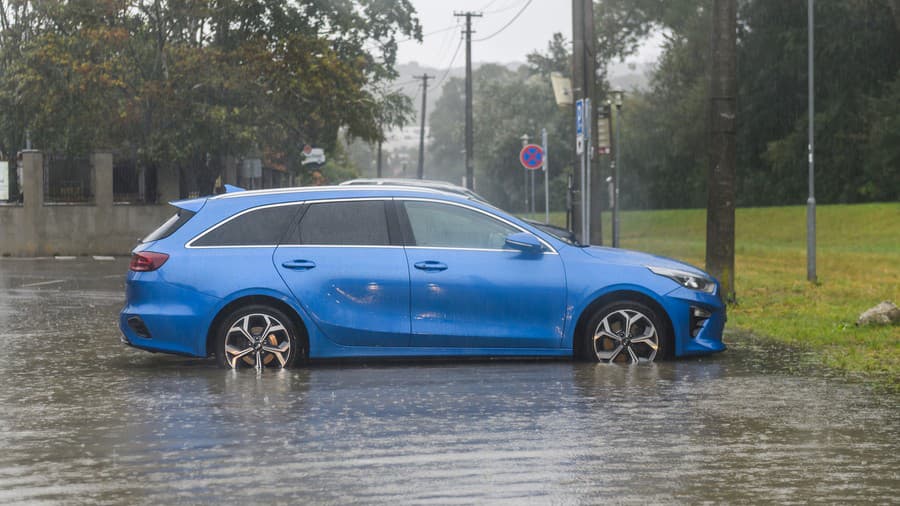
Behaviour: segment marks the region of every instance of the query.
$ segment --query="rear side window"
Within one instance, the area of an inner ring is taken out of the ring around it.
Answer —
[[[197,213],[183,209],[178,209],[178,212],[170,218],[159,227],[148,235],[141,241],[144,243],[151,242],[165,238],[171,235],[192,218]]]
[[[252,209],[229,220],[210,230],[193,242],[191,246],[276,246],[284,236],[301,206],[297,205],[284,205],[282,206],[268,207]]]
[[[311,203],[303,217],[292,241],[285,241],[289,243],[307,245],[361,245],[378,246],[390,244],[384,201],[346,201],[342,202]]]

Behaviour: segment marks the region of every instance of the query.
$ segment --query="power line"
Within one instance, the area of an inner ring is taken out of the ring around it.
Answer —
[[[446,78],[451,70],[456,58],[459,53],[460,48],[462,47],[463,39],[461,38],[454,53],[454,54],[440,79],[433,85],[437,88]]]
[[[488,36],[480,39],[474,39],[475,42],[479,42],[488,40],[494,37],[502,32],[518,19],[519,17],[527,8],[532,2],[534,0],[528,0],[512,19],[508,22],[501,28],[499,30]]]
[[[422,37],[423,38],[436,34],[441,33],[457,28],[458,25],[453,25],[447,27],[430,32],[423,34]],[[409,37],[411,38],[404,39],[397,41],[398,44],[415,40],[419,40],[414,37]]]
[[[494,10],[485,12],[483,13],[487,14],[495,14],[508,11],[521,5],[522,1],[520,0],[516,0],[504,6]]]

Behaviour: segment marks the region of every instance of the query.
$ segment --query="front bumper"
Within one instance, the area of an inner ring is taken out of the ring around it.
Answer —
[[[665,305],[671,321],[675,335],[675,356],[682,356],[706,354],[718,352],[725,350],[726,346],[723,341],[723,333],[726,320],[726,307],[718,296],[682,287],[679,287],[665,295]],[[700,326],[692,316],[696,307],[709,313],[709,317],[704,320]],[[691,333],[696,328],[696,332]]]

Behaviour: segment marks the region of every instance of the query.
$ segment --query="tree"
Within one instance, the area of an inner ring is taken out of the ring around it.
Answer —
[[[712,16],[711,65],[709,96],[709,156],[706,249],[706,269],[720,281],[722,294],[727,301],[735,301],[734,263],[735,227],[735,97],[737,88],[736,75],[736,19],[737,7],[736,0],[713,0]]]
[[[382,115],[410,106],[402,96],[378,97],[378,85],[393,80],[398,38],[421,37],[421,29],[409,1],[360,0],[272,2],[267,0],[203,0],[196,2],[146,0],[124,3],[96,0],[66,3],[26,2],[0,3],[0,106],[1,146],[21,147],[21,131],[29,127],[38,146],[50,150],[83,150],[98,146],[123,148],[138,153],[145,164],[175,167],[204,194],[209,191],[227,156],[239,157],[250,151],[275,152],[297,168],[303,144],[309,143],[335,150],[339,131],[370,141],[380,137]]]

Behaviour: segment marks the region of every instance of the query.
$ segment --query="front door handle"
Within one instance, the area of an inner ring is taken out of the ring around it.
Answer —
[[[424,261],[418,262],[414,264],[415,268],[426,271],[442,271],[447,269],[449,267],[447,265],[441,262],[429,260],[430,261]]]
[[[315,262],[307,260],[297,259],[283,262],[282,265],[285,268],[293,270],[303,271],[312,269],[316,266]]]

